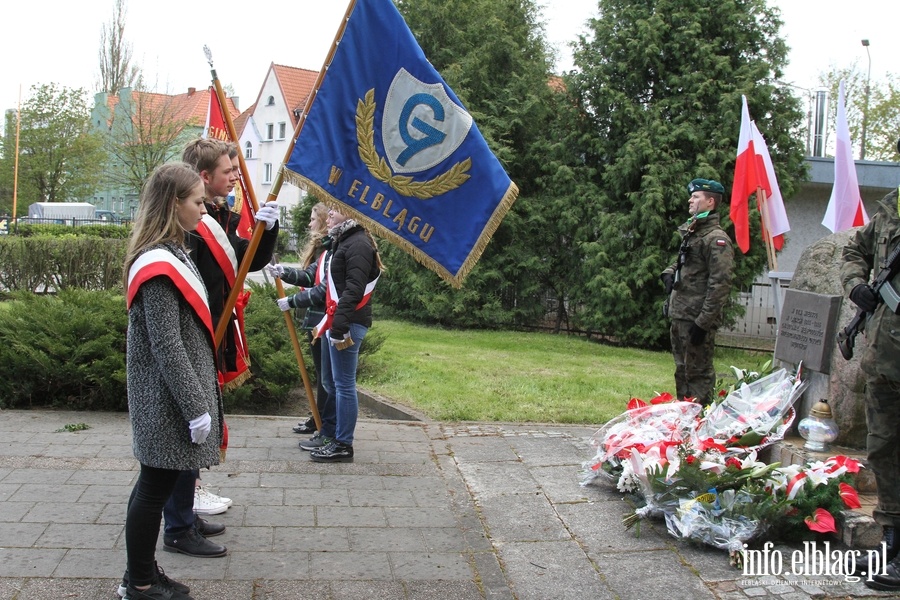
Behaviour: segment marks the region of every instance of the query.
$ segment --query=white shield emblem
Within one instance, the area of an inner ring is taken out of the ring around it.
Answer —
[[[389,88],[384,107],[381,134],[388,161],[394,173],[415,173],[431,168],[448,158],[464,141],[472,125],[472,117],[461,107],[452,101],[440,83],[428,84],[418,80],[402,67],[397,73]]]

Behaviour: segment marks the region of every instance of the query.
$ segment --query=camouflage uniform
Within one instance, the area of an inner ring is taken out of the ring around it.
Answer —
[[[876,478],[878,503],[873,515],[877,523],[889,527],[900,527],[900,316],[891,312],[881,301],[865,325],[867,344],[861,357],[860,367],[866,376],[866,407],[868,464]],[[900,241],[900,217],[898,213],[898,192],[893,191],[882,199],[878,211],[868,224],[857,230],[843,250],[843,262],[840,273],[843,287],[847,294],[859,284],[868,283],[873,270],[877,273],[890,252]]]
[[[718,214],[711,212],[705,218],[691,219],[679,228],[683,240],[681,254],[682,265],[679,270],[677,261],[663,272],[677,276],[668,301],[668,317],[672,319],[670,335],[675,365],[676,394],[678,398],[693,398],[704,404],[711,402],[716,378],[713,363],[716,329],[721,324],[723,308],[730,295],[734,260],[732,243],[720,226]],[[697,345],[690,343],[690,329],[694,324],[707,332],[703,342]]]

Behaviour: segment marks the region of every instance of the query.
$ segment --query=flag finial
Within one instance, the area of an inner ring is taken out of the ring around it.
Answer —
[[[213,64],[212,55],[211,51],[207,45],[204,45],[203,48],[204,54],[207,60],[210,67],[211,68],[213,68]]]

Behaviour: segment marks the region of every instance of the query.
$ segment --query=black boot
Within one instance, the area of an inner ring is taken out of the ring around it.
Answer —
[[[900,591],[900,556],[895,556],[888,564],[884,570],[885,576],[878,573],[874,574],[871,579],[867,577],[864,581],[865,586],[875,590],[890,591]]]
[[[894,527],[886,526],[883,529],[882,543],[886,545],[886,561],[890,562],[897,556],[900,551],[900,541],[897,536]],[[881,554],[883,545],[880,542],[879,545],[869,551],[862,551],[855,559],[853,566],[853,573],[858,576],[867,576],[869,568],[869,552],[877,552]]]
[[[172,537],[164,536],[164,543],[163,550],[171,552],[182,553],[191,556],[204,558],[205,557],[221,557],[227,555],[227,549],[223,546],[214,543],[208,540],[197,532],[196,528],[192,527],[178,537]]]
[[[211,523],[197,516],[195,519],[195,526],[198,533],[206,538],[223,534],[227,527],[223,524],[215,523]]]

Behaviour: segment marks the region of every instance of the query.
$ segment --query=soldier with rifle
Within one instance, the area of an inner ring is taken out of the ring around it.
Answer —
[[[864,579],[866,586],[877,590],[900,591],[900,490],[900,317],[896,291],[900,286],[900,264],[900,207],[898,191],[894,190],[880,201],[878,210],[870,222],[857,230],[843,250],[843,262],[840,273],[843,288],[859,309],[858,317],[839,335],[839,343],[845,358],[852,356],[853,339],[860,327],[864,325],[867,342],[859,363],[866,380],[867,462],[875,477],[877,488],[877,505],[873,513],[874,520],[882,526],[888,564]],[[860,575],[870,568],[864,552],[855,562],[855,574]],[[868,280],[874,269],[877,274],[875,282],[870,285]]]

